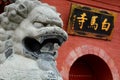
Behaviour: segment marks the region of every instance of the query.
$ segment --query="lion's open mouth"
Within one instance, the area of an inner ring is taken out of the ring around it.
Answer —
[[[50,43],[55,44],[53,43],[58,43],[59,45],[63,44],[56,38],[53,38],[45,39],[41,45],[40,42],[35,39],[31,37],[25,37],[23,40],[24,47],[28,50],[32,52],[36,52],[40,50],[45,44]]]
[[[28,36],[23,39],[23,44],[26,49],[31,52],[37,52],[38,51],[48,43],[53,43],[51,44],[57,43],[60,47],[61,45],[65,40],[66,42],[67,36],[67,35],[65,31],[58,27],[48,27],[50,28],[43,27],[45,28],[41,28],[39,31],[38,35],[37,35],[34,37],[28,37]]]
[[[23,40],[24,47],[28,50],[32,52],[34,52],[38,51],[41,47],[40,43],[35,39],[30,37],[25,37]]]

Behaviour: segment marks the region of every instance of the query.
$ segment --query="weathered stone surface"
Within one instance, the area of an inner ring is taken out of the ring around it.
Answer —
[[[0,70],[0,79],[7,80],[53,80],[62,80],[62,78],[59,73],[56,67],[56,62],[55,60],[58,54],[57,50],[62,44],[64,42],[67,40],[67,33],[62,29],[63,23],[61,19],[59,14],[54,7],[47,4],[41,2],[37,0],[16,0],[16,2],[9,5],[5,7],[5,11],[1,14],[0,15]]]

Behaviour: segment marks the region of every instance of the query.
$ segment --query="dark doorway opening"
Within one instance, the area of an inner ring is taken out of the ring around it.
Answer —
[[[110,70],[108,66],[104,60],[99,57],[95,55],[87,54],[89,55],[85,55],[77,59],[73,64],[70,69],[69,76],[69,80],[113,80],[113,78]]]

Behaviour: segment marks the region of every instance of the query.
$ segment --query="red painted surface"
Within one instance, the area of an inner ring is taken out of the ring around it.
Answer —
[[[105,71],[107,75],[107,73],[111,73],[113,78],[113,80],[120,80],[120,0],[104,0],[104,2],[101,0],[43,0],[41,1],[46,2],[54,6],[56,6],[57,10],[61,13],[61,16],[63,20],[64,24],[64,28],[66,31],[68,22],[70,10],[70,4],[72,3],[76,3],[93,7],[104,9],[108,10],[113,11],[117,14],[117,16],[115,20],[114,26],[114,30],[112,34],[112,40],[110,41],[101,40],[97,39],[88,38],[77,36],[73,36],[69,35],[68,41],[64,43],[60,49],[59,50],[59,55],[57,61],[58,61],[58,65],[57,63],[60,72],[64,79],[65,80],[79,80],[77,79],[69,79],[69,74],[73,73],[74,74],[78,72],[76,71],[75,72],[73,71],[71,72],[72,65],[74,64],[76,60],[84,55],[88,54],[92,54],[97,56],[103,60],[103,62],[105,62],[110,70],[111,71],[107,70]],[[90,76],[92,76],[91,71],[92,70],[88,68],[90,67],[83,65],[79,64],[77,65],[82,65],[80,66],[82,67],[78,69],[76,65],[74,68],[73,66],[74,70],[79,70],[80,69],[81,73],[84,73]],[[96,69],[94,70],[99,70],[96,72],[98,72],[96,76],[97,77],[97,78],[100,77],[100,79],[101,80],[108,80],[106,79],[112,80],[109,75],[102,76],[97,76],[105,72],[100,72],[103,70]],[[98,64],[93,63],[94,61],[93,62],[89,62],[89,64],[95,64],[97,68],[101,66]],[[90,80],[91,78],[89,79],[82,79],[85,80]],[[97,57],[95,60],[99,61]],[[104,66],[102,65],[101,65],[102,68]],[[97,79],[94,80],[99,80],[99,79]]]

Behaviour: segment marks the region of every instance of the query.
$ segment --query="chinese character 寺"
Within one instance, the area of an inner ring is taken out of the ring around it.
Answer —
[[[97,30],[98,26],[98,23],[96,23],[96,18],[97,20],[98,16],[92,16],[91,23],[90,22],[90,27],[94,28],[94,30]]]
[[[81,17],[77,17],[79,25],[80,25],[80,29],[84,28],[83,27],[83,23],[86,22],[84,21],[88,19],[84,17],[86,17],[86,13],[82,13],[84,14],[81,14]]]
[[[108,31],[110,27],[110,23],[108,23],[106,17],[102,23],[102,30]]]

